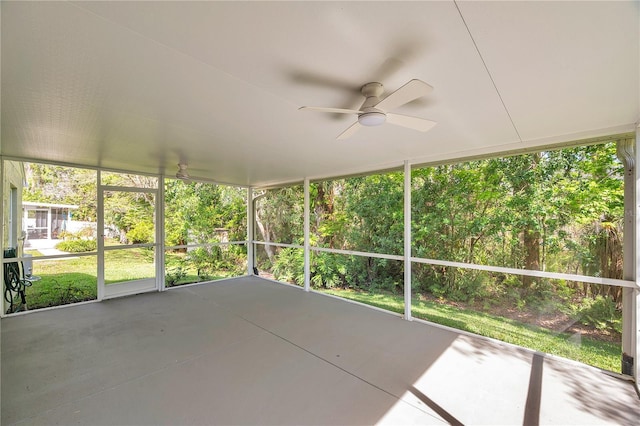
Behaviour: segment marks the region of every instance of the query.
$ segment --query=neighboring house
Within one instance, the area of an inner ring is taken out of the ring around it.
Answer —
[[[70,230],[69,223],[72,218],[72,210],[78,209],[77,205],[58,204],[38,202],[22,202],[25,228],[28,240],[37,240],[44,239],[49,240],[61,238],[61,232]]]

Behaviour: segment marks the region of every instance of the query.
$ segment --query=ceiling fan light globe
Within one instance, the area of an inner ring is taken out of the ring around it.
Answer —
[[[358,115],[358,121],[361,125],[366,126],[377,126],[383,124],[386,120],[386,115],[381,112],[368,112]]]

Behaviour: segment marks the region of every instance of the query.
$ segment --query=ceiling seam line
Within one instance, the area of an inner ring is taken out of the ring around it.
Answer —
[[[522,138],[501,94],[490,71],[476,42],[464,17],[457,3],[457,0],[452,0],[468,33],[473,44],[485,69],[505,111],[517,135],[518,139],[521,143],[523,142]]]

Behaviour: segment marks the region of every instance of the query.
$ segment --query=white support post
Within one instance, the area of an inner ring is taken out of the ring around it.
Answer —
[[[166,291],[165,278],[166,271],[165,264],[165,207],[165,193],[164,176],[158,176],[158,186],[156,194],[156,200],[155,204],[156,208],[156,236],[155,252],[156,266],[156,286],[159,291]]]
[[[52,239],[52,228],[51,230],[52,222],[52,209],[50,206],[47,211],[47,239],[50,240]]]
[[[306,292],[310,291],[310,183],[308,178],[305,178],[304,183],[304,250],[304,288]]]
[[[0,186],[0,199],[4,200],[4,188],[5,183],[4,168],[4,161],[1,155],[0,158],[0,180],[3,182]],[[2,273],[0,279],[0,288],[2,295],[2,299],[0,302],[1,311],[0,312],[0,323],[3,316],[5,312],[4,283],[4,273]],[[2,246],[0,252],[0,264],[4,272],[4,229],[3,231],[4,226],[0,226],[0,245]],[[3,208],[0,209],[0,223],[4,223],[4,201],[2,203]],[[2,338],[0,338],[0,355],[1,353],[1,344]],[[2,399],[0,394],[0,413],[1,411],[1,401]],[[0,389],[2,389],[1,382],[0,384]],[[1,324],[0,329],[1,331]]]
[[[635,261],[635,194],[636,190],[635,165],[635,141],[631,139],[617,141],[617,156],[624,166],[624,193],[623,250],[623,280],[635,281],[636,266]],[[634,307],[634,297],[635,289],[624,287],[622,297],[622,369],[623,374],[633,375],[633,363],[635,343]]]
[[[247,187],[247,201],[246,205],[247,211],[247,237],[246,235],[247,243],[247,275],[253,275],[255,266],[254,245],[253,241],[254,239],[254,227],[255,229],[254,220],[254,214],[253,191],[253,187]]]
[[[99,168],[97,171],[97,204],[98,208],[96,236],[97,240],[97,248],[98,252],[97,259],[97,300],[103,300],[105,291],[104,286],[105,286],[104,277],[105,268],[104,261],[104,196],[101,179],[101,172]]]
[[[412,321],[411,308],[411,277],[412,273],[411,268],[411,186],[411,166],[409,161],[405,161],[404,164],[404,306],[404,318],[409,321]]]

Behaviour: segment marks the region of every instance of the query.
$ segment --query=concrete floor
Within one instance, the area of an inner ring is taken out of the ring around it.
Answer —
[[[457,424],[639,424],[640,403],[631,383],[609,376],[596,369],[481,338],[469,336],[418,322],[407,322],[393,315],[254,277],[243,278],[2,319],[2,341],[2,424],[160,425],[215,424]]]

